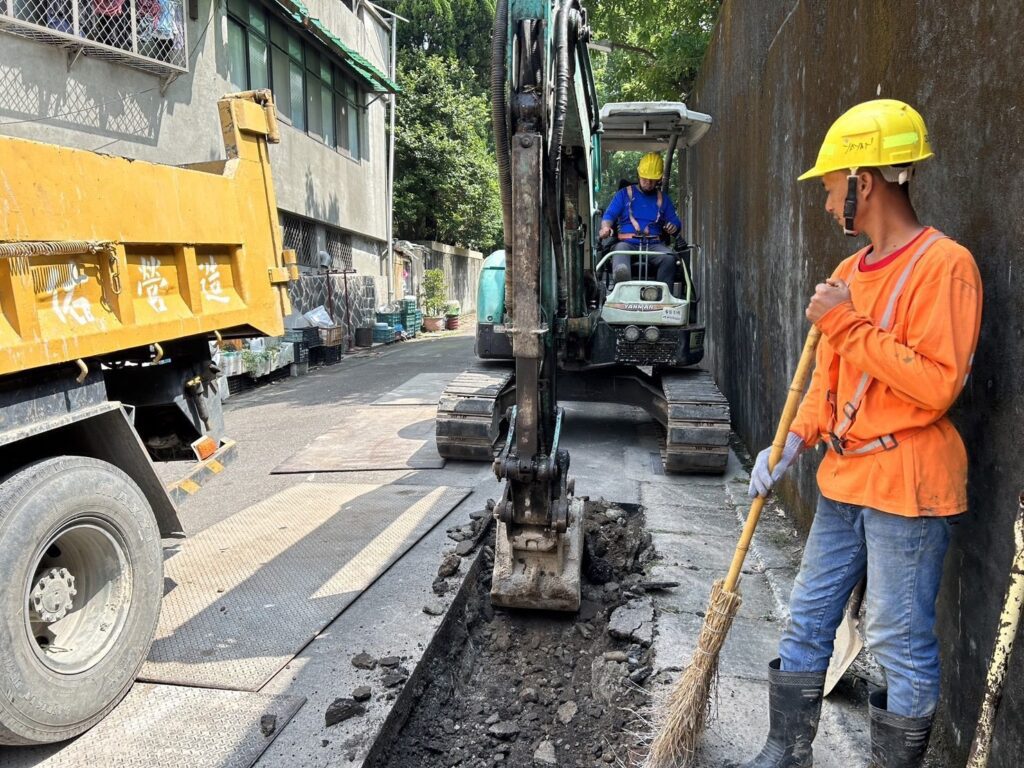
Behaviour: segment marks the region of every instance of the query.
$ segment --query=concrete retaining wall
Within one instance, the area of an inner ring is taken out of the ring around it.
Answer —
[[[460,301],[462,314],[475,313],[478,284],[483,256],[481,252],[458,246],[452,246],[436,242],[417,243],[428,249],[424,256],[424,269],[442,269],[445,274],[445,279],[449,299]]]
[[[911,191],[920,216],[970,248],[979,264],[986,288],[983,328],[974,372],[953,414],[970,454],[970,513],[955,527],[939,608],[945,691],[937,736],[951,764],[962,764],[973,733],[1011,555],[1011,527],[1024,477],[1021,441],[1024,391],[1019,371],[1024,363],[1024,316],[1021,312],[1024,175],[1020,171],[1024,137],[1021,114],[1024,104],[1024,7],[1016,0],[932,3],[903,0],[765,0],[756,4],[726,0],[690,106],[714,116],[714,129],[689,157],[685,179],[695,198],[694,240],[706,248],[700,271],[708,326],[709,362],[732,404],[736,429],[753,450],[769,442],[807,327],[802,311],[815,284],[860,243],[844,238],[824,211],[820,183],[794,181],[811,164],[828,124],[851,105],[880,95],[908,100],[924,113],[937,157],[924,165]],[[997,727],[991,766],[1017,766],[1024,743],[1024,650],[1017,649]],[[807,526],[815,498],[814,462],[805,459],[800,472],[783,490]]]

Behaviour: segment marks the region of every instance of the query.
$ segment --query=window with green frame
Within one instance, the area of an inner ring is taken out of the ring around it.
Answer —
[[[294,127],[359,160],[363,149],[363,132],[364,94],[344,69],[332,61],[323,49],[301,37],[259,3],[246,0],[228,0],[227,30],[229,79],[240,90],[271,88],[279,114]]]

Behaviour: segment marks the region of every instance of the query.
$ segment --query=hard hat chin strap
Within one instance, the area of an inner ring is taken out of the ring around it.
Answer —
[[[844,204],[844,234],[848,236],[856,236],[857,232],[854,228],[854,219],[856,215],[857,205],[857,185],[858,181],[857,168],[851,168],[850,173],[847,178],[848,186],[847,194]]]

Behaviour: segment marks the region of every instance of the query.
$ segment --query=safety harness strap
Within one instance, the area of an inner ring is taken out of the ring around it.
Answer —
[[[837,398],[839,366],[839,355],[834,353],[829,369],[830,385],[826,396],[831,408],[828,442],[831,448],[841,455],[863,455],[894,448],[904,439],[921,428],[914,428],[876,438],[854,448],[846,438],[856,419],[861,403],[873,379],[867,372],[862,373],[852,397],[842,408],[843,420],[836,426],[838,417]],[[943,233],[935,231],[920,246],[905,267],[894,286],[879,324],[882,330],[890,331],[894,318],[896,305],[914,268],[933,244],[946,237]],[[853,269],[856,270],[860,257],[853,259]]]
[[[634,231],[632,235],[624,237],[620,234],[619,239],[624,240],[629,239],[634,235],[651,237],[650,227],[656,225],[660,228],[660,222],[662,217],[663,201],[663,195],[660,189],[657,192],[657,214],[654,221],[646,226],[641,230],[639,223],[633,214],[632,207],[634,196],[634,189],[635,185],[629,185],[626,190],[628,200],[627,207],[627,215]]]

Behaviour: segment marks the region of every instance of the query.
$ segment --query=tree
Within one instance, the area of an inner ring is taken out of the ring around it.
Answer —
[[[407,50],[400,59],[398,75],[403,91],[398,100],[396,128],[395,225],[399,236],[411,239],[458,243],[487,250],[500,244],[502,220],[497,184],[496,161],[488,146],[489,107],[487,98],[474,92],[469,68],[455,59],[418,50]]]
[[[683,100],[693,88],[722,0],[660,0],[656,2],[638,2],[634,0],[599,0],[589,5],[594,40],[609,40],[614,48],[611,54],[594,53],[596,77],[602,101]]]
[[[495,12],[495,0],[385,0],[382,4],[408,20],[398,24],[398,47],[403,51],[421,51],[460,60],[472,72],[476,90],[482,92],[486,87],[489,75],[490,42]]]

